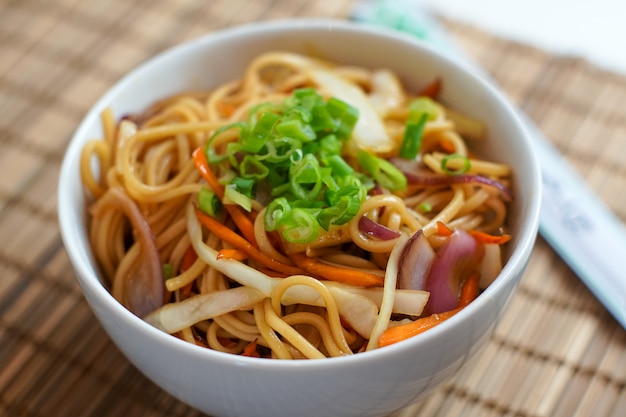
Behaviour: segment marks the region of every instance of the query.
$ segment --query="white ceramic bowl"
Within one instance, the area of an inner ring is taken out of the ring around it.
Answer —
[[[489,337],[519,281],[529,258],[537,232],[540,197],[540,174],[530,141],[512,108],[494,86],[428,47],[409,37],[343,21],[313,20],[292,20],[248,25],[210,34],[163,53],[131,72],[102,97],[89,112],[73,137],[64,160],[59,182],[58,209],[63,240],[86,299],[108,333],[131,362],[158,385],[183,401],[213,416],[383,416],[416,401],[456,373]],[[241,76],[244,68],[253,57],[266,50],[285,50],[318,55],[336,62],[374,67],[388,67],[398,72],[404,80],[416,85],[440,76],[443,81],[442,101],[488,123],[490,137],[477,152],[511,165],[515,174],[513,187],[515,194],[510,221],[513,239],[509,246],[508,259],[500,276],[479,298],[451,319],[418,337],[389,347],[348,357],[309,361],[267,360],[224,354],[194,346],[152,328],[120,305],[103,286],[89,246],[86,228],[85,196],[79,174],[79,154],[85,141],[101,135],[99,113],[109,105],[116,115],[143,109],[156,100],[173,93],[192,88],[210,87]]]

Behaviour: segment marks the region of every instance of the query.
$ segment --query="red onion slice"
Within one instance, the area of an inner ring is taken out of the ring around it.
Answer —
[[[435,252],[421,230],[418,230],[406,243],[400,258],[398,268],[398,289],[420,290],[424,290],[427,277],[431,268],[435,256]]]
[[[363,233],[369,236],[374,237],[381,240],[391,240],[399,237],[400,233],[376,222],[372,220],[365,216],[362,216],[359,220],[359,230]]]
[[[135,203],[123,190],[114,187],[109,190],[110,196],[117,201],[130,221],[136,234],[141,250],[140,258],[133,267],[129,276],[125,277],[124,290],[124,303],[127,308],[139,317],[144,317],[164,304],[164,280],[159,251],[156,244],[156,240],[148,224]]]
[[[437,252],[426,280],[425,289],[430,292],[430,298],[425,309],[428,314],[440,313],[457,308],[460,284],[471,272],[478,269],[484,253],[484,248],[468,232],[457,228]]]
[[[513,201],[513,194],[510,189],[500,182],[496,180],[480,175],[467,174],[453,175],[438,174],[426,171],[422,168],[419,162],[412,160],[404,160],[401,158],[393,158],[389,161],[403,172],[409,184],[425,186],[447,186],[455,184],[478,184],[490,186],[500,191],[504,198],[508,201]]]

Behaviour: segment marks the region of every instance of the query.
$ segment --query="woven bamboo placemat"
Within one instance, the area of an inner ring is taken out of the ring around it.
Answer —
[[[0,416],[197,416],[202,414],[173,398],[150,382],[124,358],[95,320],[81,294],[61,242],[56,218],[56,183],[62,155],[74,129],[93,102],[121,76],[147,58],[171,46],[213,30],[244,22],[298,16],[347,17],[353,2],[348,0],[296,1],[196,0],[121,0],[84,2],[77,0],[1,0],[0,5],[0,265]],[[486,348],[460,374],[428,398],[405,412],[403,416],[578,416],[617,417],[626,414],[626,333],[540,237],[520,288]],[[458,23],[446,22],[452,33],[471,56],[483,65],[513,101],[523,108],[624,222],[626,217],[626,165],[623,161],[626,147],[626,77],[602,71],[581,60],[554,55],[502,39]]]

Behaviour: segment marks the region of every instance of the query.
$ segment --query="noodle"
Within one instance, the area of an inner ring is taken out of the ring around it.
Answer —
[[[152,325],[186,341],[218,351],[280,359],[317,358],[343,356],[378,348],[378,338],[386,329],[419,318],[435,297],[423,287],[408,287],[398,266],[412,249],[412,236],[422,232],[435,253],[450,240],[443,230],[499,235],[506,231],[508,191],[511,173],[509,166],[478,158],[454,124],[461,117],[436,100],[405,89],[397,76],[389,70],[339,66],[301,55],[276,52],[261,55],[250,63],[243,78],[220,85],[211,91],[192,91],[165,98],[139,114],[123,115],[118,122],[109,108],[102,113],[103,138],[86,142],[79,165],[83,184],[94,199],[90,207],[90,244],[115,298]],[[137,293],[138,288],[154,288],[164,278],[163,291]],[[200,223],[199,213],[214,219],[212,223]],[[494,267],[481,266],[493,275]],[[416,154],[407,157],[412,145]]]

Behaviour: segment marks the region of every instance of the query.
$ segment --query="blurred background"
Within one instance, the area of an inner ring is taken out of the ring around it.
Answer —
[[[492,33],[503,37],[522,42],[557,53],[582,57],[606,69],[626,73],[626,26],[624,20],[626,13],[626,2],[618,0],[467,0],[416,0],[425,7],[447,18],[477,26]]]

